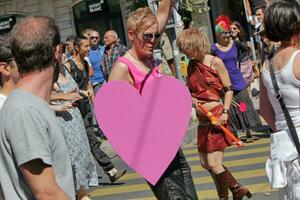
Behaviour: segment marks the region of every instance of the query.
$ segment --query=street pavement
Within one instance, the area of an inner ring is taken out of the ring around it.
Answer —
[[[226,149],[224,159],[224,164],[242,184],[246,186],[253,194],[252,200],[273,200],[278,199],[278,191],[270,188],[265,170],[265,164],[269,154],[269,145],[270,141],[268,128],[262,119],[264,126],[254,132],[254,135],[260,138],[252,143],[248,143],[245,147],[239,148],[232,146]],[[110,183],[108,177],[102,172],[101,168],[98,169],[100,176],[100,185],[97,187],[91,188],[89,194],[91,199],[96,200],[156,200],[149,188],[144,179],[128,167],[116,154],[111,147],[108,141],[104,141],[102,148],[111,156],[113,161],[118,169],[126,168],[127,172],[120,180],[113,184]],[[214,184],[210,174],[201,167],[196,146],[197,122],[195,119],[195,115],[193,113],[191,120],[186,136],[182,144],[183,151],[192,170],[192,174],[199,199],[202,200],[217,200],[218,198]],[[259,99],[257,98],[252,98],[255,108],[259,111]],[[243,137],[244,135],[239,132],[239,136]]]
[[[251,143],[246,144],[246,146],[242,148],[237,148],[236,146],[232,146],[226,149],[224,158],[225,162],[224,163],[226,167],[228,167],[235,177],[253,193],[252,200],[272,200],[277,199],[278,191],[270,188],[265,171],[265,163],[269,154],[269,141],[270,143],[269,134],[265,131],[263,132],[256,132],[255,134],[259,139]],[[155,199],[144,179],[142,178],[128,167],[120,158],[116,156],[112,159],[118,168],[126,168],[128,171],[119,181],[111,185],[108,179],[102,172],[102,178],[100,178],[100,186],[91,189],[90,195],[93,200],[123,200],[127,199],[136,200],[153,200]],[[183,150],[190,165],[192,170],[192,174],[199,199],[203,200],[218,199],[213,181],[208,172],[205,171],[200,165],[199,159],[195,143],[191,143],[183,146]]]

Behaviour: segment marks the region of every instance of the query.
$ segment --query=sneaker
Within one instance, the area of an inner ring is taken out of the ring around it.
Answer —
[[[111,183],[113,183],[123,176],[126,172],[126,169],[120,170],[118,170],[114,168],[108,172],[107,173],[107,174],[109,178]]]
[[[254,140],[251,136],[250,138],[247,138],[245,142],[246,143],[250,143],[254,142]]]

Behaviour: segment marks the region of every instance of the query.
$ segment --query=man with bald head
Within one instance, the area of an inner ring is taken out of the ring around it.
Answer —
[[[57,80],[61,63],[60,37],[58,29],[54,22],[54,20],[46,17],[36,17],[32,16],[24,19],[16,24],[12,30],[11,35],[11,48],[13,58],[19,69],[20,77],[15,90],[10,93],[0,111],[0,184],[5,199],[21,200],[44,199],[67,200],[75,200],[75,195],[72,171],[65,140],[53,110],[49,106],[51,92],[53,85]]]
[[[116,31],[112,30],[110,30],[105,33],[104,38],[105,49],[102,60],[103,60],[103,63],[102,63],[104,71],[105,77],[108,78],[108,76],[111,70],[113,64],[117,59],[118,57],[122,56],[126,53],[127,49],[127,47],[119,43],[119,39]]]

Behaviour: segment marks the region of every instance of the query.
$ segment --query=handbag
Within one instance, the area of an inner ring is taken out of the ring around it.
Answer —
[[[254,80],[253,65],[253,61],[247,56],[248,58],[246,60],[242,61],[239,62],[238,65],[244,79],[245,79],[247,86],[249,86]]]
[[[274,87],[275,92],[275,96],[276,98],[279,102],[285,117],[289,130],[292,139],[295,145],[297,151],[300,156],[300,145],[299,140],[296,129],[290,115],[288,111],[281,95],[280,90],[278,86],[272,63],[271,60],[269,64],[270,71],[270,75],[273,87]]]

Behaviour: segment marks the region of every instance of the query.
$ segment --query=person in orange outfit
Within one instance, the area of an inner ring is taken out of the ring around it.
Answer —
[[[247,188],[239,184],[225,166],[224,168],[223,161],[224,149],[231,145],[232,141],[219,127],[220,125],[227,126],[228,120],[228,112],[232,101],[233,93],[229,76],[224,64],[220,58],[210,55],[210,44],[206,35],[200,30],[194,28],[190,28],[183,31],[177,40],[177,45],[180,51],[188,56],[190,60],[188,67],[187,83],[193,99],[193,103],[196,107],[200,104],[207,108],[218,120],[212,123],[204,113],[197,109],[197,116],[199,120],[198,133],[198,150],[200,155],[201,165],[210,172],[215,183],[220,200],[224,200],[228,199],[228,187],[232,192],[234,200],[240,200],[246,195],[251,198],[251,194]],[[224,96],[224,104],[220,101]]]

